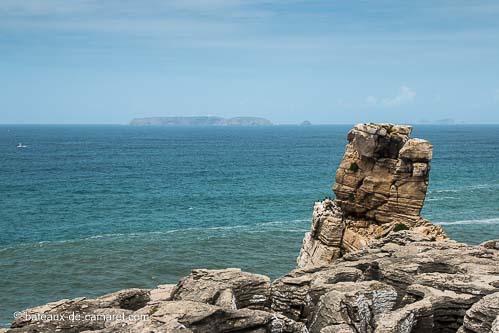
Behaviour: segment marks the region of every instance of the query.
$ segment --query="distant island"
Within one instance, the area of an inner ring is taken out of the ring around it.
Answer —
[[[444,119],[440,119],[433,122],[436,124],[440,124],[451,125],[456,124],[456,121],[454,119],[450,118],[446,118]]]
[[[313,124],[309,121],[307,120],[306,120],[304,121],[299,125],[304,126],[309,126]]]
[[[136,126],[268,126],[273,125],[272,122],[266,119],[257,117],[243,117],[225,118],[214,116],[196,116],[192,117],[158,117],[136,118],[131,121],[129,125]]]
[[[443,119],[433,120],[425,119],[421,119],[420,118],[419,123],[423,124],[427,124],[446,125],[463,124],[466,122],[460,121],[459,122],[451,118],[445,118]]]

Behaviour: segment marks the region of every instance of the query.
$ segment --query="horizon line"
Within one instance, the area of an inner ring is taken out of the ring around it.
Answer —
[[[407,122],[368,121],[364,122],[326,123],[312,123],[309,125],[303,125],[300,123],[274,123],[270,125],[132,125],[128,123],[0,123],[0,126],[32,126],[36,125],[41,126],[115,126],[144,127],[168,127],[166,128],[175,127],[223,127],[262,127],[285,126],[297,126],[301,127],[314,126],[343,125],[353,125],[363,123],[386,123],[395,124],[418,125],[454,126],[465,125],[499,125],[499,122],[466,122],[446,123],[430,122],[426,123],[420,122]]]

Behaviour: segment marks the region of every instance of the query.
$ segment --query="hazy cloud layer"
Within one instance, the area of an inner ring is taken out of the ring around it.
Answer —
[[[162,115],[215,114],[222,116],[252,115],[263,116],[282,123],[297,123],[306,118],[314,123],[373,121],[416,121],[420,118],[437,119],[452,116],[458,120],[480,122],[499,121],[499,114],[492,109],[489,88],[499,86],[498,1],[421,1],[408,3],[390,0],[381,3],[367,2],[279,0],[74,0],[0,0],[0,82],[5,91],[0,103],[0,122],[114,122],[125,123],[132,117]]]

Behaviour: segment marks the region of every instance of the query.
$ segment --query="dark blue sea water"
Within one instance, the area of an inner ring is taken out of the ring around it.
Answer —
[[[193,268],[214,268],[235,267],[276,277],[293,268],[304,233],[308,230],[314,201],[332,195],[331,187],[336,169],[343,155],[346,133],[351,126],[278,126],[262,128],[140,128],[125,126],[4,126],[0,127],[0,326],[8,324],[14,311],[59,299],[80,296],[95,296],[127,287],[147,287],[174,282]],[[499,126],[464,126],[415,126],[414,135],[431,140],[434,146],[430,186],[423,216],[442,224],[450,236],[457,240],[473,244],[499,237]],[[15,149],[18,142],[26,144],[27,148]]]

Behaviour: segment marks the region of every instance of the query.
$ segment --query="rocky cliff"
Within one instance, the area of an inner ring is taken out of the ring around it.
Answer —
[[[366,247],[372,241],[395,231],[408,229],[441,240],[446,238],[444,231],[420,216],[429,182],[430,162],[432,158],[432,146],[428,141],[419,139],[410,139],[412,127],[387,124],[358,124],[348,134],[345,154],[336,174],[336,182],[333,187],[337,200],[327,199],[315,204],[311,231],[305,236],[303,246],[298,259],[298,266],[303,267],[307,265],[327,264],[346,253]]]
[[[223,270],[194,270],[175,285],[161,285],[154,289],[128,289],[94,299],[83,298],[63,300],[20,312],[8,332],[84,332],[88,333],[141,332],[337,333],[424,333],[428,332],[499,333],[499,241],[490,241],[478,246],[468,246],[448,239],[441,228],[421,218],[420,213],[428,184],[432,146],[427,141],[409,138],[411,127],[386,124],[358,125],[349,132],[345,156],[337,172],[334,188],[336,199],[315,203],[311,231],[306,235],[298,260],[298,268],[277,280],[231,268]]]

